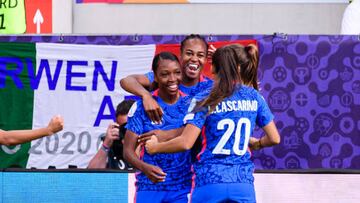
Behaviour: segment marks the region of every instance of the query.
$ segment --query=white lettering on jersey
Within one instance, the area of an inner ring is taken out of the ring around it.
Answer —
[[[240,100],[236,101],[224,101],[218,104],[212,113],[219,113],[235,111],[257,111],[258,107],[258,102],[255,100]]]

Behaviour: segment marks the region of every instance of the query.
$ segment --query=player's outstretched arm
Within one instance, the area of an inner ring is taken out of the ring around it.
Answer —
[[[153,135],[157,136],[159,142],[165,142],[175,138],[176,137],[180,136],[184,129],[184,127],[180,127],[182,128],[178,128],[170,130],[153,130],[143,134],[138,137],[138,142],[141,143],[145,144],[147,140],[150,140]]]
[[[150,140],[146,141],[146,145],[145,145],[147,152],[151,154],[160,153],[173,153],[181,151],[183,151],[191,149],[195,142],[201,131],[199,128],[191,124],[187,124],[184,129],[181,135],[173,139],[166,142],[159,142],[157,136],[152,136]]]
[[[49,122],[48,126],[43,128],[36,129],[30,130],[14,130],[8,131],[0,130],[0,144],[7,145],[15,145],[20,144],[34,140],[42,137],[51,135],[60,131],[63,129],[64,122],[62,117],[58,115],[52,118]]]

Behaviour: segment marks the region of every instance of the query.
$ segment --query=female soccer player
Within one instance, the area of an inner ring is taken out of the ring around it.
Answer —
[[[191,174],[190,152],[187,151],[179,153],[150,155],[143,149],[140,154],[140,158],[136,155],[135,150],[138,136],[146,132],[157,129],[164,130],[179,129],[183,124],[183,119],[186,113],[191,99],[182,94],[179,90],[179,84],[181,83],[182,75],[181,68],[177,58],[174,54],[167,52],[162,52],[155,56],[153,60],[152,67],[158,87],[158,89],[153,94],[153,99],[159,104],[163,111],[163,118],[160,123],[152,122],[146,114],[143,105],[143,99],[132,106],[128,115],[127,131],[125,135],[124,150],[124,158],[133,166],[141,171],[136,177],[136,202],[180,202],[188,203],[188,197],[191,187]]]
[[[204,38],[199,35],[192,34],[185,37],[180,46],[181,52],[180,62],[182,69],[182,80],[178,88],[184,93],[190,96],[193,96],[199,92],[212,86],[212,81],[208,78],[201,74],[202,69],[206,62],[207,57],[213,54],[215,47],[211,46],[208,50],[208,45]],[[151,120],[155,122],[160,122],[163,114],[162,110],[157,102],[153,98],[150,92],[145,88],[150,88],[154,79],[154,72],[150,72],[144,75],[140,74],[130,75],[120,80],[120,84],[123,89],[133,94],[140,96],[143,100],[144,108]]]
[[[256,202],[253,180],[254,165],[250,158],[250,154],[248,148],[249,143],[255,149],[274,145],[280,143],[280,137],[273,120],[273,116],[269,108],[264,99],[257,90],[244,84],[241,75],[241,70],[257,68],[258,56],[255,46],[251,46],[243,47],[238,50],[231,46],[226,46],[216,50],[213,56],[212,63],[212,70],[215,75],[214,86],[210,93],[195,106],[194,110],[185,117],[186,125],[184,130],[181,135],[169,141],[159,143],[156,136],[152,136],[146,143],[147,152],[151,154],[176,152],[190,149],[202,130],[203,147],[201,152],[198,156],[198,161],[194,163],[195,179],[195,186],[192,196],[192,202],[224,202],[228,201],[239,202]],[[266,135],[259,139],[249,140],[256,124],[264,129]]]

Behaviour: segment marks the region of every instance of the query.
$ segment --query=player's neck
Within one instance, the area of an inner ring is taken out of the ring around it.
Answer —
[[[158,94],[161,99],[166,103],[169,104],[173,104],[177,102],[179,98],[180,94],[178,90],[177,94],[172,94],[172,95],[167,93],[166,91],[161,91],[160,89]]]
[[[194,79],[186,77],[186,76],[184,77],[183,75],[182,84],[183,85],[189,87],[196,85],[200,80],[199,78]]]

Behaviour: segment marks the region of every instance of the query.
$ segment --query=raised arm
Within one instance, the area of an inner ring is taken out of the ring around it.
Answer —
[[[151,95],[149,91],[146,89],[150,88],[151,84],[151,82],[145,75],[139,74],[132,74],[134,75],[130,75],[120,80],[120,86],[126,91],[138,96],[143,97],[149,95]]]
[[[158,153],[173,153],[181,151],[189,150],[194,144],[201,131],[201,129],[200,129],[194,125],[190,124],[187,124],[184,129],[180,136],[177,137],[171,140],[164,142],[159,143],[157,136],[152,136],[151,139],[146,142],[146,148],[147,152],[151,154]]]
[[[214,45],[210,44],[209,45],[207,52],[207,57],[208,63],[210,63],[211,65],[212,61],[212,57],[216,50],[216,47]]]
[[[153,122],[160,123],[162,118],[163,112],[161,108],[158,103],[154,100],[151,94],[146,88],[150,88],[151,84],[150,80],[144,75],[136,74],[132,75],[130,75],[120,80],[120,84],[122,88],[128,92],[141,97],[143,101],[144,108],[148,116]]]
[[[49,122],[48,126],[43,128],[36,129],[30,130],[17,130],[5,131],[0,129],[0,144],[7,145],[15,145],[20,144],[34,140],[42,137],[51,135],[60,131],[63,129],[64,122],[62,117],[58,115],[59,116],[54,116]]]

